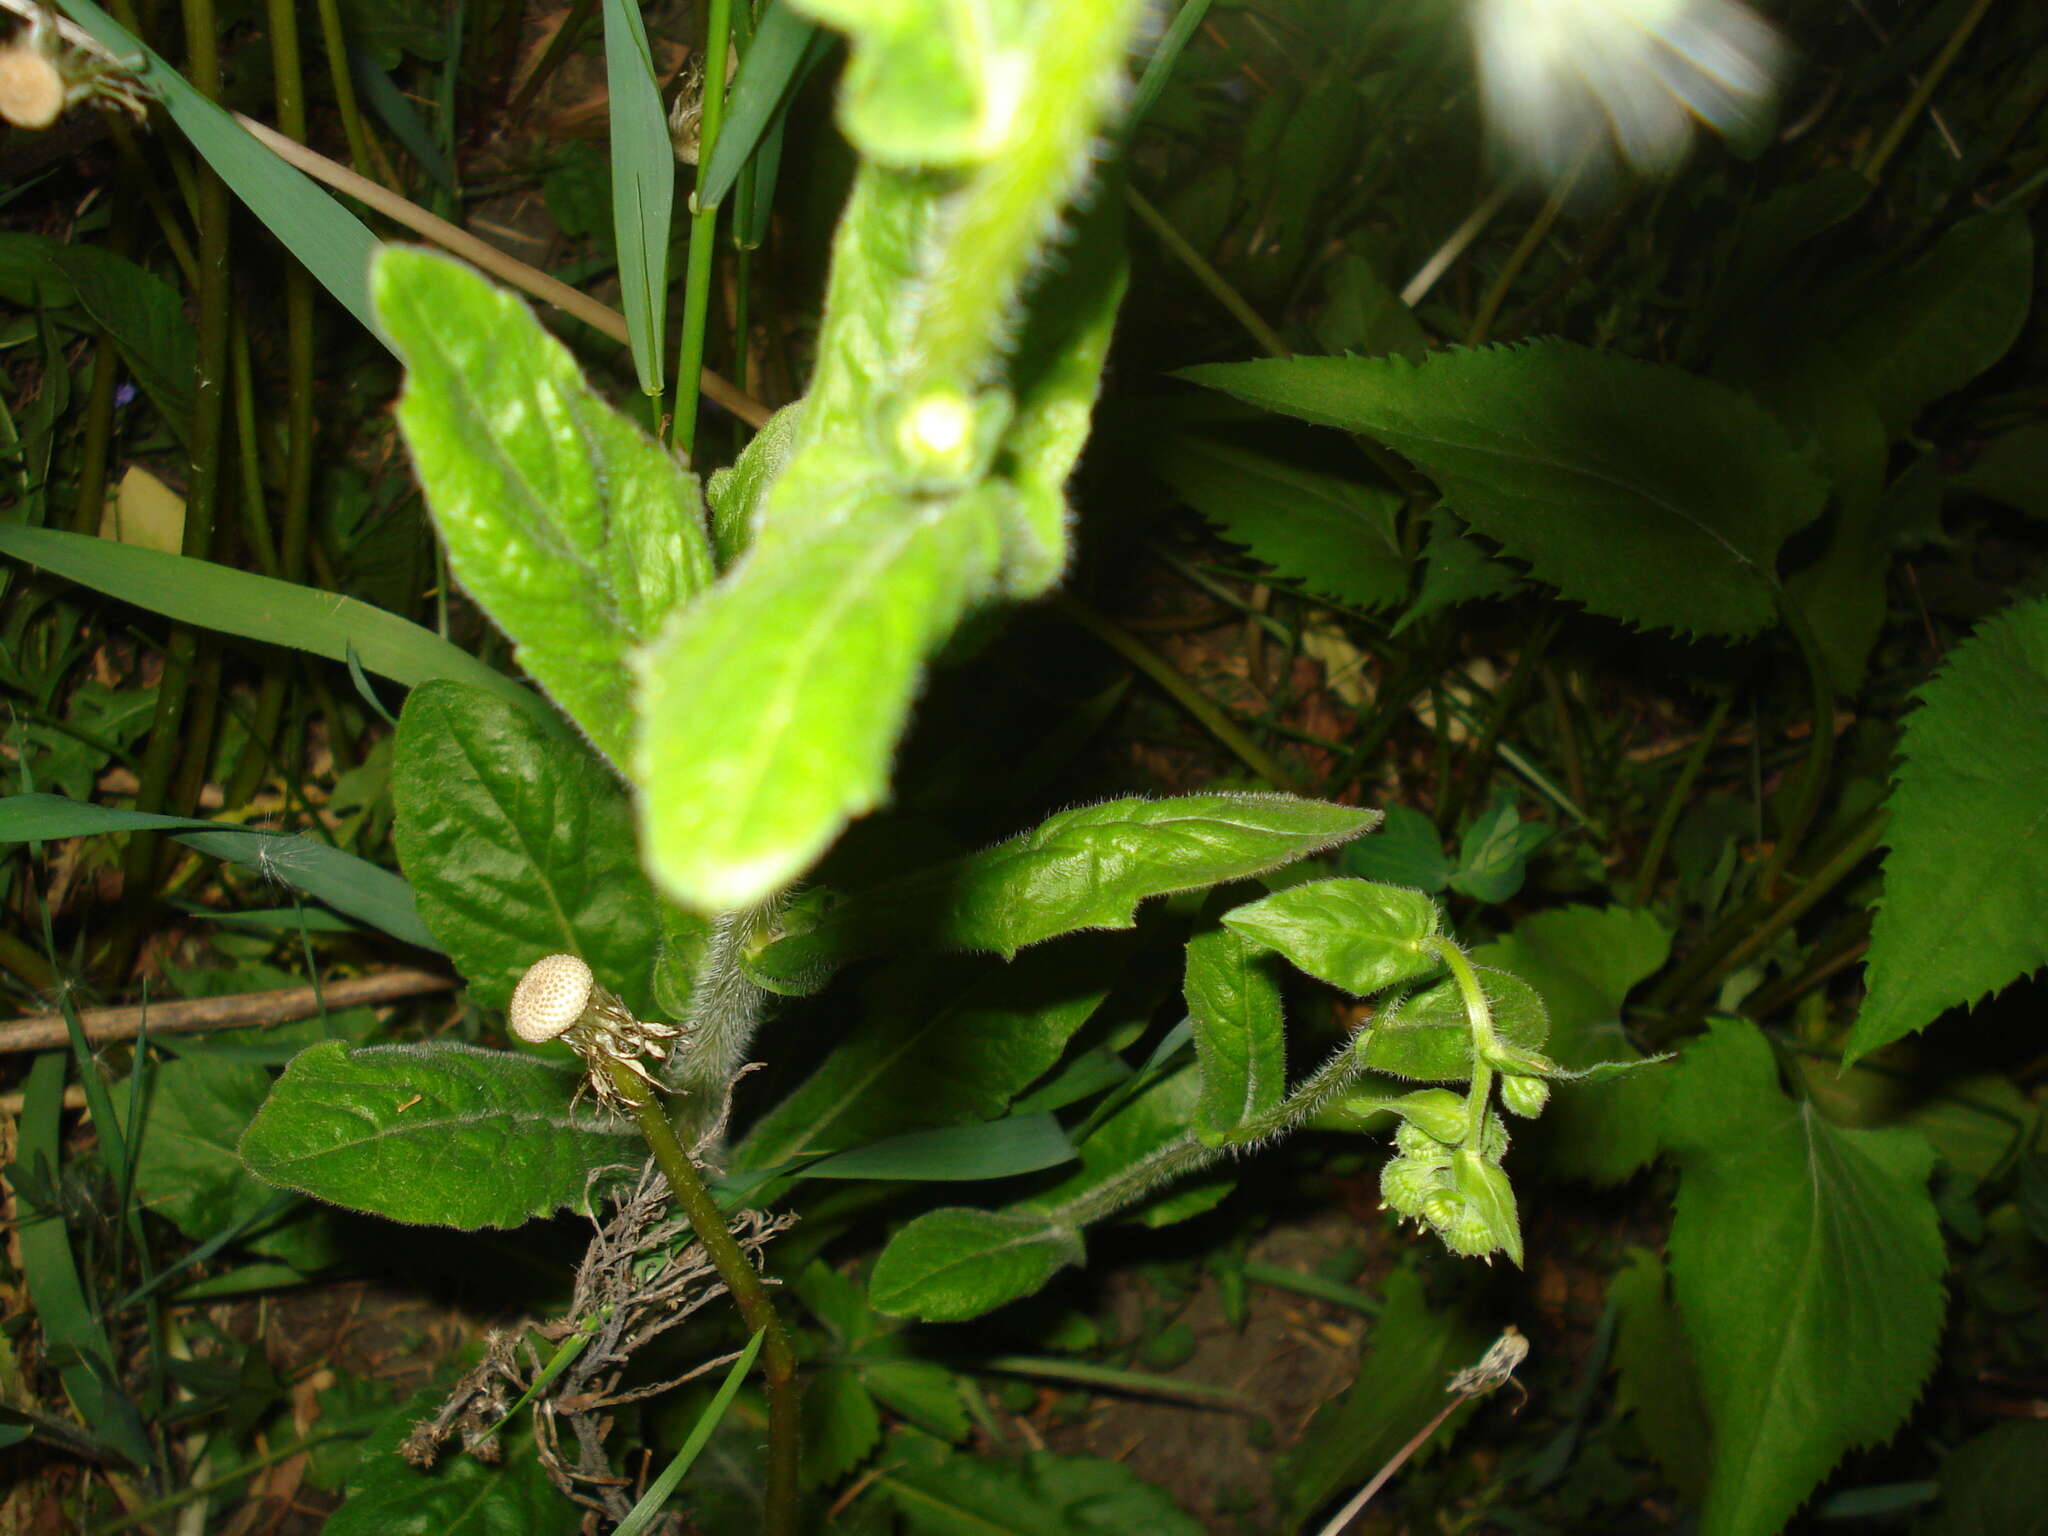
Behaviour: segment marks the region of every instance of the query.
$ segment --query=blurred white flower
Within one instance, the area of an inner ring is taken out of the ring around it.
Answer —
[[[1596,170],[1616,153],[1642,173],[1669,169],[1683,155],[1695,117],[1731,138],[1751,138],[1768,129],[1772,94],[1787,51],[1775,30],[1734,0],[1467,0],[1488,127],[1517,163],[1556,184],[1582,167]]]

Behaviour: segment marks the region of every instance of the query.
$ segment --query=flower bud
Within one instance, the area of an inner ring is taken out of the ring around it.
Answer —
[[[1511,1112],[1527,1118],[1533,1118],[1541,1114],[1551,1095],[1551,1085],[1541,1078],[1506,1074],[1500,1081],[1501,1096],[1504,1106]]]

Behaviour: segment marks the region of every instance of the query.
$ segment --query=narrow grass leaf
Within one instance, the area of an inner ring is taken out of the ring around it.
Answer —
[[[774,0],[759,24],[733,84],[725,122],[712,155],[704,169],[698,192],[701,207],[718,207],[798,83],[829,51],[834,43],[831,35],[800,15],[784,0]]]
[[[1054,1167],[1073,1160],[1077,1151],[1054,1115],[1043,1113],[1006,1118],[984,1124],[949,1127],[903,1135],[829,1156],[800,1170],[802,1178],[899,1180],[909,1182],[966,1182],[1009,1177]]]
[[[369,304],[367,276],[375,239],[364,225],[317,185],[262,146],[221,109],[189,85],[167,62],[144,46],[90,0],[59,0],[60,8],[118,56],[145,59],[140,78],[159,94],[169,115],[209,165],[315,278],[374,335],[382,337]]]
[[[668,254],[677,170],[650,47],[638,0],[603,0],[614,223],[623,309],[640,386],[644,393],[658,397],[664,390],[664,329]]]
[[[213,563],[62,531],[0,524],[0,552],[124,601],[198,627],[299,650],[346,663],[352,650],[365,669],[411,687],[430,678],[446,677],[488,689],[553,723],[554,715],[534,693],[428,629],[359,600],[232,569]]]
[[[0,843],[37,841],[142,830],[167,831],[195,850],[251,869],[296,888],[407,943],[438,953],[441,947],[419,919],[411,889],[400,876],[318,840],[303,836],[112,808],[42,793],[0,798]]]
[[[724,1416],[758,1354],[766,1331],[756,1331],[731,1365],[717,1392],[701,1411],[682,1447],[614,1532],[614,1536],[638,1536],[650,1528]]]

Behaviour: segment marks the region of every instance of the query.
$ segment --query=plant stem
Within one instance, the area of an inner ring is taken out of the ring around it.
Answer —
[[[1053,600],[1056,607],[1075,624],[1093,634],[1168,693],[1222,744],[1238,756],[1252,771],[1285,792],[1303,794],[1299,780],[1234,725],[1217,706],[1151,648],[1088,605],[1069,595],[1059,594]]]
[[[1631,898],[1631,906],[1645,906],[1652,896],[1667,846],[1696,779],[1721,731],[1734,697],[1731,691],[1721,697],[1696,741],[1666,799],[1643,857]]]
[[[1465,1008],[1472,1046],[1472,1076],[1467,1098],[1467,1123],[1464,1146],[1473,1152],[1480,1151],[1495,1071],[1488,1059],[1496,1045],[1489,1002],[1468,958],[1454,940],[1438,936],[1431,945],[1453,975]]]
[[[675,381],[677,396],[673,412],[674,445],[687,461],[694,458],[698,414],[699,380],[702,373],[719,208],[716,204],[705,206],[693,192],[689,243]],[[708,0],[696,186],[700,192],[724,125],[728,57],[731,43],[732,0]]]
[[[1782,618],[1798,644],[1808,672],[1812,701],[1812,737],[1808,751],[1805,775],[1797,799],[1778,835],[1758,889],[1766,900],[1774,897],[1778,879],[1800,848],[1820,805],[1832,764],[1834,741],[1834,693],[1826,661],[1817,637],[1805,617],[1781,592],[1778,606]]]
[[[668,1182],[679,1207],[735,1303],[748,1332],[763,1333],[762,1357],[768,1402],[770,1442],[762,1536],[793,1536],[796,1526],[800,1446],[799,1401],[795,1359],[786,1333],[762,1278],[734,1238],[720,1210],[675,1135],[667,1117],[643,1081],[625,1066],[606,1064],[611,1080],[633,1109],[640,1130]]]
[[[1899,149],[1911,127],[1929,103],[1968,40],[1990,9],[1991,0],[1977,0],[1958,23],[1941,51],[1927,70],[1891,125],[1859,168],[1864,176],[1874,184],[1881,179],[1891,157]]]
[[[1252,308],[1212,264],[1195,249],[1165,217],[1161,211],[1133,187],[1126,187],[1127,203],[1167,249],[1241,326],[1266,355],[1283,359],[1291,354],[1287,344]]]

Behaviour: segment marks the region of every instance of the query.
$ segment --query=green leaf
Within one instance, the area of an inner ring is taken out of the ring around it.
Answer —
[[[1621,1009],[1630,989],[1662,968],[1669,955],[1672,934],[1660,918],[1642,908],[1569,906],[1524,918],[1505,936],[1472,952],[1474,960],[1522,978],[1543,998],[1551,1026],[1545,1050],[1565,1069],[1580,1070],[1608,1060],[1635,1062],[1643,1059],[1620,1025]],[[1517,1157],[1523,1156],[1531,1143],[1552,1173],[1602,1184],[1619,1183],[1657,1155],[1659,1113],[1670,1078],[1666,1072],[1644,1072],[1589,1089],[1554,1094],[1541,1120],[1517,1137]]]
[[[667,615],[711,583],[712,564],[695,477],[591,391],[566,348],[543,328],[523,302],[455,262],[422,251],[393,247],[380,251],[371,280],[378,311],[408,371],[397,414],[456,576],[514,642],[522,663],[615,765],[628,761],[632,721],[628,651],[653,637]]]
[[[639,1164],[642,1154],[638,1137],[625,1124],[607,1125],[570,1109],[573,1078],[529,1058],[449,1043],[351,1048],[340,1041],[311,1046],[292,1061],[242,1138],[239,1151],[246,1166],[261,1179],[346,1207],[402,1222],[463,1228],[512,1227],[565,1208],[586,1209],[590,1174],[603,1167]]]
[[[1119,198],[1102,196],[1077,218],[1075,233],[1047,258],[1048,271],[1032,293],[1031,305],[1010,366],[1015,411],[997,453],[997,469],[1017,497],[1006,534],[1003,588],[1014,600],[1035,597],[1053,587],[1066,567],[1072,515],[1065,491],[1086,442],[1117,315],[1128,279]]]
[[[1284,1018],[1280,987],[1270,956],[1235,931],[1218,926],[1199,931],[1188,943],[1184,989],[1200,1071],[1200,1092],[1193,1124],[1205,1145],[1226,1146],[1240,1127],[1278,1105],[1284,1093],[1286,1077]]]
[[[1388,806],[1384,820],[1375,835],[1347,844],[1337,856],[1337,865],[1344,875],[1388,885],[1406,887],[1434,895],[1449,884],[1450,864],[1443,851],[1441,839],[1431,818],[1406,805]]]
[[[853,1364],[864,1384],[881,1403],[926,1431],[957,1443],[965,1439],[972,1428],[953,1373],[936,1362],[918,1359],[856,1359]]]
[[[664,324],[669,242],[677,167],[649,41],[639,5],[619,0],[603,0],[614,224],[623,310],[640,387],[647,395],[660,395],[664,388]]]
[[[1943,1461],[1939,1474],[1941,1494],[1937,1508],[1913,1526],[1913,1536],[2048,1536],[2048,1423],[2023,1421],[1997,1424],[1961,1444]]]
[[[1632,1415],[1638,1433],[1670,1482],[1695,1507],[1705,1499],[1710,1473],[1711,1434],[1691,1350],[1668,1292],[1664,1267],[1655,1254],[1643,1248],[1630,1248],[1625,1265],[1610,1282],[1609,1299],[1619,1315],[1613,1356],[1617,1412]]]
[[[720,207],[744,166],[794,92],[799,81],[829,48],[832,40],[783,0],[775,0],[761,14],[751,43],[732,84],[726,119],[708,164],[704,165],[697,196],[699,207]]]
[[[410,686],[435,678],[448,678],[488,689],[553,724],[558,719],[534,693],[430,630],[356,599],[238,571],[209,562],[66,532],[0,523],[0,551],[93,589],[179,621],[222,633],[288,647],[345,663],[352,654],[363,669]]]
[[[1747,397],[1682,372],[1552,340],[1514,348],[1448,349],[1417,365],[1399,359],[1299,358],[1195,367],[1182,375],[1267,408],[1374,437],[1408,456],[1437,482],[1454,512],[1576,603],[1632,624],[1689,634],[1750,635],[1773,621],[1776,557],[1785,539],[1820,513],[1826,486],[1796,454],[1778,423]]]
[[[915,1182],[976,1182],[1041,1171],[1075,1160],[1077,1151],[1054,1115],[1045,1112],[1015,1115],[984,1123],[950,1126],[900,1135],[830,1155],[803,1168],[797,1176],[805,1179],[896,1180]]]
[[[1224,914],[1222,922],[1228,928],[1285,956],[1302,970],[1360,997],[1434,973],[1442,965],[1432,942],[1440,932],[1441,915],[1434,901],[1417,891],[1352,879],[1333,879],[1293,886]]]
[[[801,401],[778,410],[750,440],[733,465],[714,471],[706,484],[715,559],[721,573],[731,567],[750,545],[760,504],[770,485],[788,462],[802,418]]]
[[[1487,904],[1510,900],[1523,887],[1529,859],[1554,833],[1554,828],[1542,822],[1523,822],[1512,795],[1500,794],[1467,828],[1461,843],[1459,864],[1449,877],[1450,888]]]
[[[41,236],[13,235],[6,240],[17,252],[9,267],[47,266],[71,291],[71,296],[107,334],[131,373],[181,442],[189,440],[197,346],[196,335],[177,290],[153,273],[99,245],[57,242]]]
[[[2020,213],[1988,213],[1957,221],[1925,256],[1903,272],[1857,286],[1843,298],[1854,318],[1836,343],[1845,359],[1862,373],[1864,384],[1894,436],[1903,435],[1924,407],[1968,383],[1999,360],[2018,337],[2029,310],[2034,283],[2032,238],[2026,218]]]
[[[546,954],[575,953],[641,1017],[653,1017],[658,900],[638,863],[630,807],[621,784],[587,748],[540,730],[530,717],[482,691],[451,683],[431,683],[412,692],[401,717],[392,782],[397,851],[419,901],[421,917],[467,979],[473,1000],[486,1008],[505,1008],[524,969]]]
[[[271,1085],[271,1074],[259,1065],[198,1055],[157,1063],[149,1071],[147,1104],[133,1178],[145,1206],[197,1241],[250,1218],[276,1198],[276,1191],[250,1176],[236,1151],[236,1142],[259,1109]],[[134,1076],[113,1085],[112,1097],[125,1125],[130,1114]]]
[[[488,1464],[473,1456],[450,1451],[431,1472],[420,1472],[403,1459],[399,1450],[418,1422],[430,1417],[441,1405],[444,1394],[429,1388],[393,1414],[366,1440],[348,1478],[346,1502],[325,1523],[323,1536],[568,1536],[580,1526],[581,1510],[556,1492],[533,1445],[531,1430],[521,1428],[510,1435],[501,1460]]]
[[[924,662],[993,579],[997,552],[990,509],[979,495],[948,499],[929,509],[888,495],[860,500],[793,549],[789,539],[758,544],[718,588],[687,610],[637,659],[643,727],[635,762],[648,864],[657,881],[677,900],[700,911],[733,910],[760,900],[801,875],[850,819],[877,807],[887,794],[889,761]]]
[[[1847,1449],[1883,1440],[1902,1422],[1935,1358],[1943,1313],[1944,1250],[1926,1182],[1934,1154],[1914,1132],[1843,1130],[1821,1119],[1810,1103],[1793,1104],[1779,1091],[1773,1055],[1763,1035],[1744,1021],[1721,1021],[1684,1053],[1664,1106],[1663,1143],[1679,1165],[1680,1183],[1669,1247],[1676,1292],[1714,1428],[1713,1478],[1702,1518],[1703,1536],[1763,1536],[1780,1528]]]
[[[1038,952],[1006,967],[975,957],[942,954],[890,966],[871,979],[864,990],[864,1020],[796,1089],[758,1122],[732,1157],[736,1170],[772,1167],[801,1156],[853,1147],[908,1131],[992,1118],[1057,1062],[1072,1035],[1098,1007],[1116,973],[1099,943]]]
[[[1410,566],[1400,547],[1394,521],[1403,500],[1394,492],[1302,468],[1212,438],[1183,434],[1166,439],[1152,460],[1157,473],[1193,509],[1283,577],[1303,584],[1311,591],[1369,610],[1397,603],[1406,593]]]
[[[1468,1081],[1473,1070],[1470,1025],[1463,996],[1454,978],[1447,978],[1382,1015],[1359,1037],[1358,1050],[1363,1064],[1371,1070],[1406,1079],[1424,1081]],[[1546,1042],[1549,1024],[1542,1000],[1525,980],[1503,971],[1475,966],[1481,989],[1489,1003],[1494,1031],[1499,1043],[1513,1050],[1534,1052]]]
[[[879,1484],[891,1497],[912,1536],[1201,1536],[1202,1527],[1179,1510],[1165,1492],[1142,1481],[1130,1468],[1114,1462],[1034,1451],[1017,1461],[957,1454],[934,1462],[894,1456]]]
[[[376,242],[368,229],[331,196],[254,139],[223,110],[192,87],[165,62],[88,0],[62,0],[62,9],[120,58],[144,57],[143,78],[161,97],[165,110],[213,170],[315,278],[374,335],[379,335],[366,291],[366,277]]]
[[[1142,900],[1262,874],[1371,831],[1380,813],[1280,795],[1223,792],[1156,801],[1122,799],[1060,813],[997,846],[840,899],[819,921],[768,946],[753,961],[756,978],[778,990],[815,991],[836,966],[861,954],[907,946],[990,950],[1004,955],[1082,928],[1129,928]]]
[[[1388,1276],[1384,1289],[1385,1305],[1372,1332],[1373,1344],[1351,1388],[1342,1397],[1325,1403],[1312,1419],[1300,1445],[1288,1458],[1279,1484],[1286,1498],[1289,1529],[1296,1528],[1339,1492],[1349,1492],[1370,1477],[1444,1405],[1446,1382],[1452,1373],[1474,1362],[1488,1343],[1484,1335],[1460,1309],[1434,1310],[1428,1306],[1416,1269],[1405,1264]],[[1430,1443],[1444,1446],[1471,1411],[1469,1399]]]
[[[1424,552],[1424,573],[1418,596],[1389,632],[1396,637],[1411,626],[1441,610],[1462,604],[1506,595],[1524,584],[1516,569],[1491,554],[1467,534],[1465,523],[1441,506],[1428,517],[1429,532]]]
[[[38,841],[140,830],[168,830],[180,842],[210,856],[236,863],[300,890],[403,941],[435,953],[439,946],[418,916],[412,891],[398,876],[319,839],[186,818],[115,809],[42,794],[0,797],[0,843]]]
[[[1038,1216],[949,1207],[923,1214],[897,1232],[877,1260],[870,1281],[870,1301],[884,1315],[933,1322],[963,1321],[1039,1291],[1062,1267],[1084,1263],[1085,1253],[1079,1233]]]
[[[828,1366],[805,1381],[801,1405],[804,1455],[801,1466],[803,1487],[814,1488],[837,1482],[868,1456],[881,1437],[881,1422],[875,1403],[857,1371],[845,1366]]]
[[[1874,920],[1866,976],[1868,993],[1845,1052],[1850,1061],[1929,1024],[1949,1007],[1969,1004],[2048,963],[2048,931],[2039,918],[2048,908],[2048,818],[2043,817],[2041,788],[2048,773],[2048,600],[2036,599],[1995,615],[1946,656],[1942,672],[1919,691],[1920,705],[1905,721],[1896,787],[1888,803],[1884,889]]]

